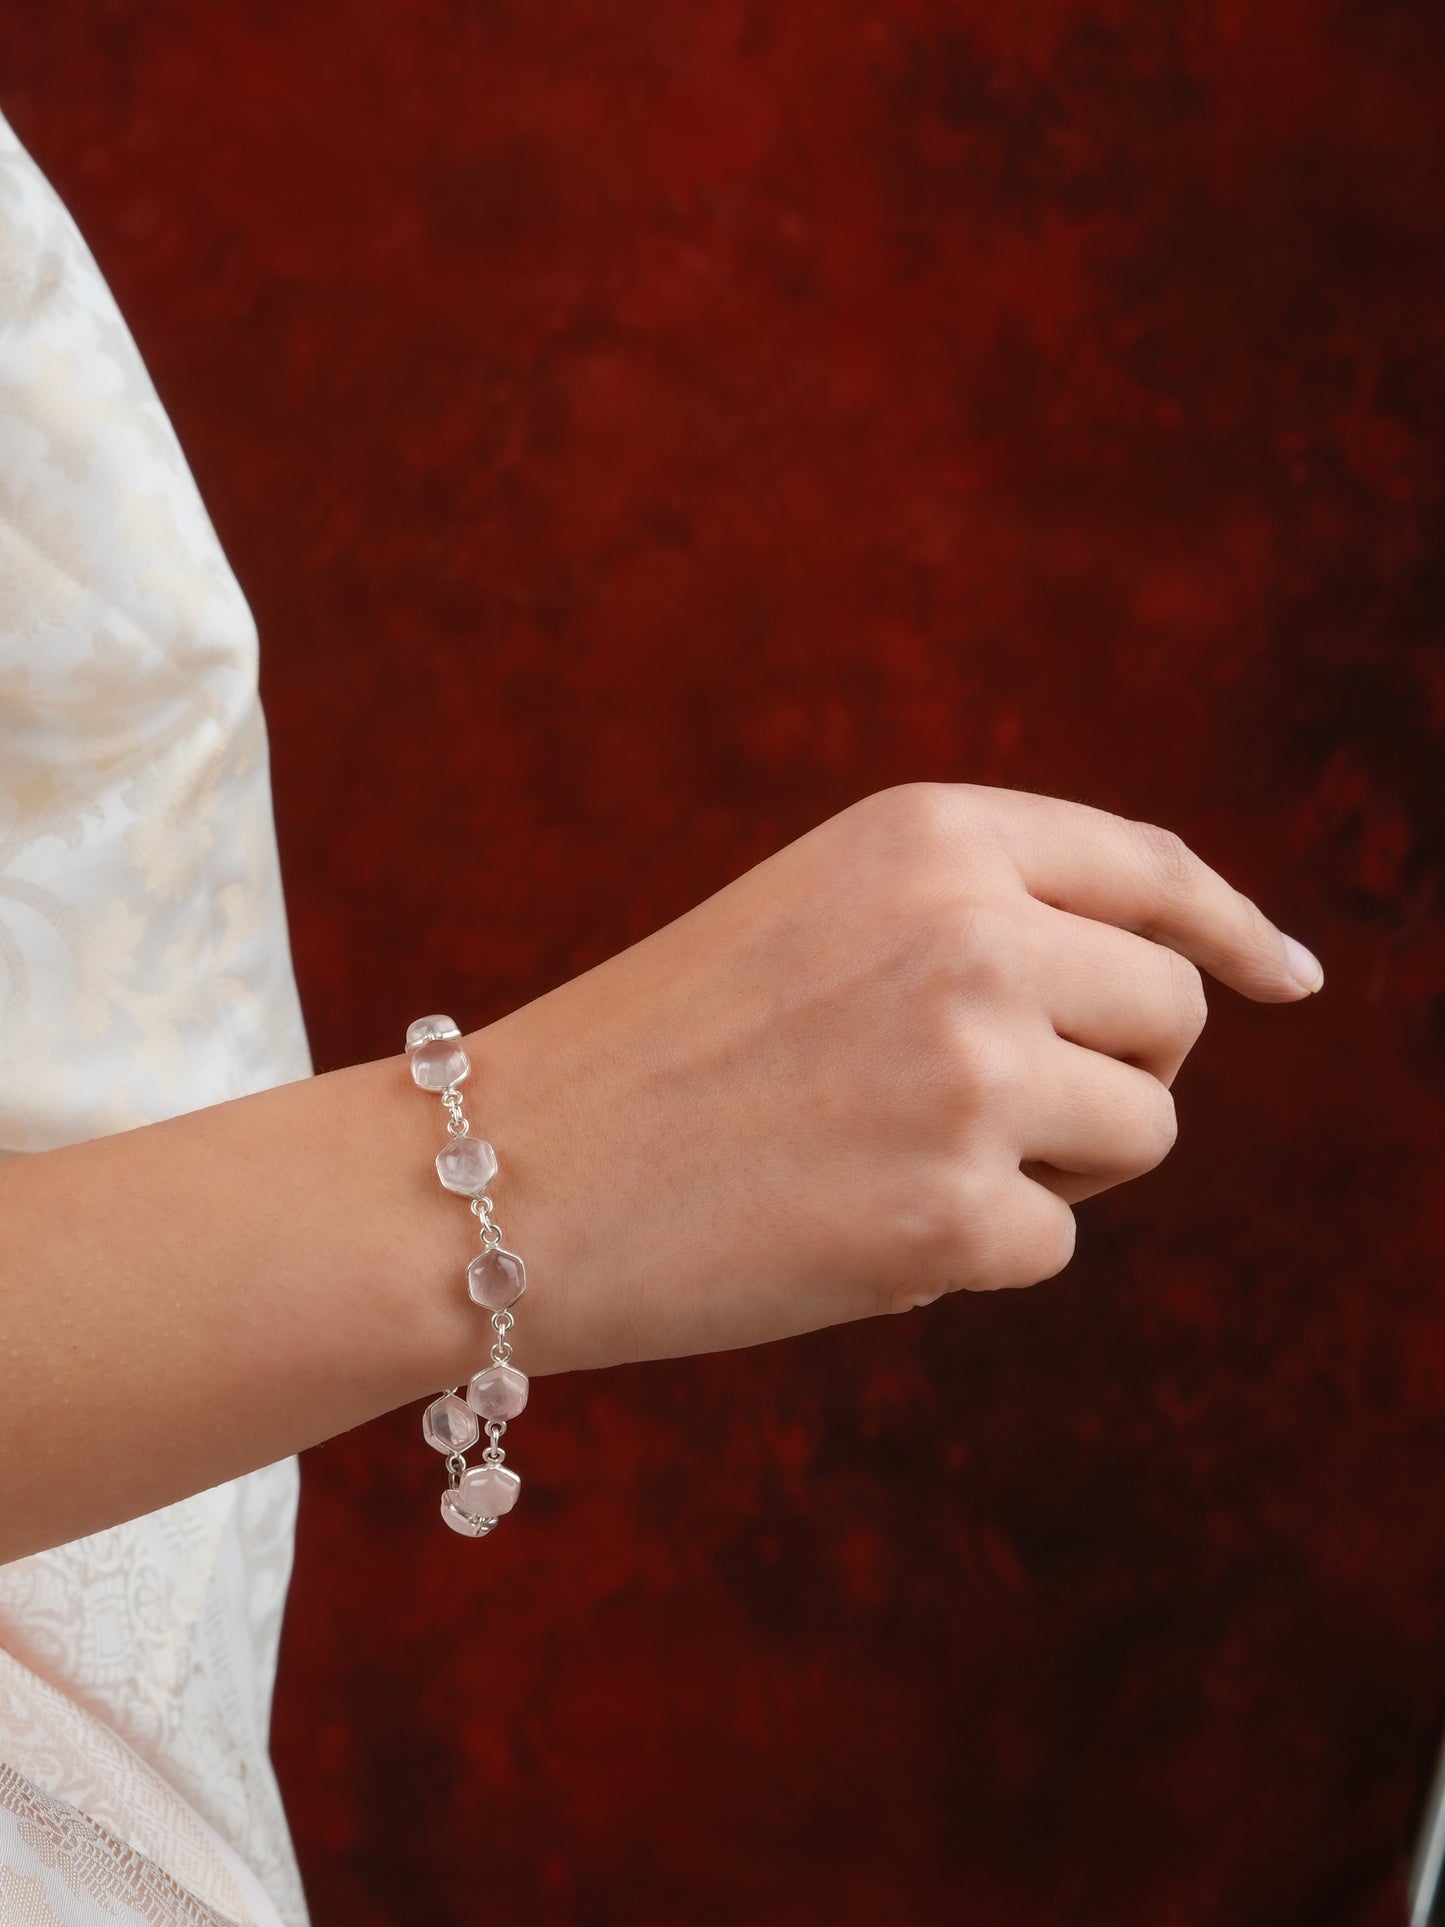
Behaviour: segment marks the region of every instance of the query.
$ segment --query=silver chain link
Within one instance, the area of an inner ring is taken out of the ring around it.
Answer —
[[[504,1309],[493,1313],[492,1322],[495,1338],[491,1352],[491,1360],[494,1365],[505,1365],[511,1360],[513,1348],[506,1339],[515,1321],[510,1311]]]
[[[501,1229],[492,1218],[493,1201],[487,1194],[469,1200],[469,1208],[478,1219],[482,1250],[501,1248],[503,1240]]]

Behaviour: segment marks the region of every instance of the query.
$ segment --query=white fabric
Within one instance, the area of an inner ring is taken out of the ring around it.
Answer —
[[[0,119],[0,1157],[31,1153],[137,1126],[308,1075],[312,1067],[292,970],[274,831],[254,625],[130,335],[74,223],[4,121]],[[77,1880],[63,1922],[91,1920],[70,1854],[87,1833],[57,1827],[55,1801],[88,1816],[147,1867],[131,1901],[105,1888],[106,1919],[161,1920],[143,1882],[167,1876],[214,1917],[255,1927],[304,1927],[307,1910],[266,1743],[281,1617],[290,1571],[298,1475],[294,1458],[75,1543],[0,1568],[0,1766],[0,1902],[55,1909],[56,1881]],[[55,1860],[37,1889],[36,1855]]]

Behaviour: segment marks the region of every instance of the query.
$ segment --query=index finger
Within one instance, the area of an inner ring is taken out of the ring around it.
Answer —
[[[1054,907],[1126,929],[1181,953],[1205,971],[1255,1002],[1297,1001],[1322,987],[1324,970],[1310,951],[1278,929],[1254,903],[1205,863],[1174,831],[1082,804],[1021,791],[990,790],[990,817],[1029,894]]]

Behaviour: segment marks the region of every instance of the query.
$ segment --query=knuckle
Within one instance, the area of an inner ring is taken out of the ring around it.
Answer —
[[[990,1291],[1025,1288],[1060,1274],[1072,1260],[1076,1248],[1077,1225],[1073,1210],[1059,1200],[1059,1206],[1025,1228],[989,1256],[978,1268],[974,1281],[975,1288]]]
[[[895,1316],[930,1305],[946,1292],[946,1285],[929,1282],[922,1274],[916,1272],[909,1274],[895,1273],[887,1277],[879,1288],[873,1309],[879,1316]]]
[[[949,818],[949,787],[943,783],[921,780],[898,785],[873,793],[859,806],[892,842],[907,846],[928,845],[942,835]]]
[[[952,1032],[951,1083],[963,1101],[957,1114],[973,1127],[981,1120],[985,1125],[1010,1109],[1027,1080],[1024,1056],[1010,1028],[997,1022],[955,1021]]]
[[[1185,1043],[1191,1046],[1204,1029],[1208,1014],[1208,1002],[1202,973],[1193,963],[1174,952],[1166,952],[1173,960],[1169,967],[1176,1030]]]
[[[927,1255],[954,1269],[976,1238],[979,1218],[986,1213],[988,1201],[985,1188],[965,1170],[937,1183],[933,1189],[927,1216],[925,1243]]]
[[[1178,1136],[1177,1110],[1171,1092],[1161,1085],[1157,1085],[1157,1098],[1151,1099],[1151,1109],[1143,1135],[1143,1153],[1147,1161],[1143,1166],[1146,1171],[1157,1167],[1169,1154],[1175,1146]]]
[[[996,901],[976,899],[952,911],[949,917],[949,936],[954,951],[971,971],[1016,965],[1019,942],[1018,916],[1012,907]]]
[[[1189,892],[1197,878],[1197,864],[1193,852],[1178,833],[1164,826],[1141,822],[1134,826],[1151,876],[1157,888],[1166,898],[1175,899]]]
[[[1028,1038],[1008,1003],[1011,992],[1006,966],[990,961],[983,971],[960,982],[961,967],[953,956],[924,945],[906,959],[906,996],[901,1000],[894,1069],[905,1067],[911,1112],[925,1123],[924,1139],[942,1144],[951,1156],[970,1157],[978,1151],[980,1139],[1000,1117],[1011,1116],[1029,1074]]]
[[[1008,906],[985,899],[962,903],[918,892],[891,912],[887,970],[915,1044],[953,1092],[1010,1088],[1015,1081],[1025,955],[1018,915]]]
[[[866,1303],[865,1308],[870,1315],[877,1317],[892,1317],[917,1307],[916,1280],[897,1270],[890,1269],[880,1274],[872,1289],[871,1303]]]
[[[953,991],[962,991],[971,1002],[1000,1002],[1017,977],[1019,944],[1015,918],[1001,905],[985,901],[975,901],[959,906],[951,904],[938,921],[937,939],[945,957],[949,982]]]
[[[881,1309],[891,1312],[912,1309],[968,1282],[982,1227],[991,1220],[993,1189],[978,1170],[941,1158],[932,1174],[915,1183],[905,1201],[889,1217],[888,1248],[893,1268],[881,1284]]]
[[[1062,1272],[1072,1260],[1075,1254],[1077,1239],[1077,1220],[1072,1209],[1066,1206],[1059,1216],[1052,1238],[1046,1240],[1038,1256],[1038,1267],[1031,1282],[1041,1282]]]

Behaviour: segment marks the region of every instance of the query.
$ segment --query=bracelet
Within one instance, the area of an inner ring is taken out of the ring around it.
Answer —
[[[494,1336],[490,1364],[471,1377],[464,1399],[456,1387],[447,1388],[429,1404],[423,1418],[423,1435],[430,1446],[447,1455],[448,1485],[441,1498],[441,1517],[454,1531],[480,1539],[515,1505],[521,1485],[518,1474],[506,1466],[501,1440],[509,1420],[520,1414],[528,1401],[529,1378],[512,1366],[508,1335],[515,1321],[511,1310],[526,1288],[522,1258],[504,1248],[488,1188],[499,1169],[493,1145],[470,1134],[459,1087],[470,1074],[470,1060],[458,1040],[461,1034],[451,1017],[436,1014],[410,1023],[405,1037],[412,1078],[420,1089],[439,1092],[447,1112],[448,1141],[435,1160],[442,1187],[466,1197],[480,1227],[481,1249],[466,1268],[468,1296],[490,1312]],[[465,1452],[477,1442],[483,1422],[489,1439],[479,1466],[468,1469]]]

